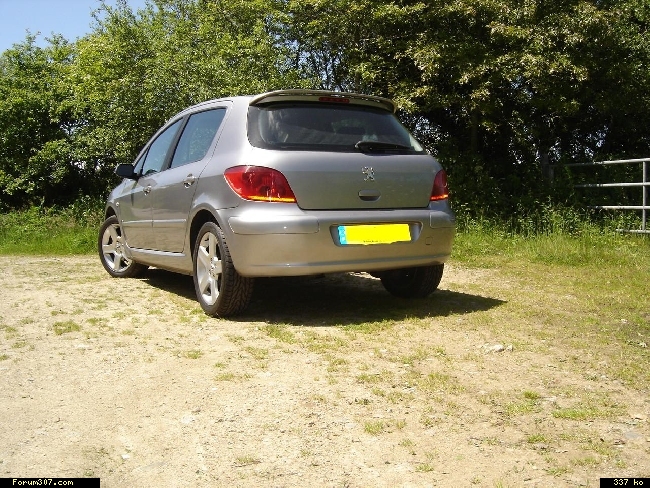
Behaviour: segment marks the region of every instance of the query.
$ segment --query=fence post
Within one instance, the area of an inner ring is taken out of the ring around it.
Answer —
[[[643,161],[643,207],[641,221],[641,230],[646,231],[646,227],[647,217],[646,208],[648,205],[648,194],[650,191],[650,187],[646,186],[650,181],[647,180],[650,175],[650,161]]]
[[[554,166],[549,163],[549,154],[546,150],[546,152],[541,152],[540,163],[541,172],[544,179],[549,183],[554,184]]]

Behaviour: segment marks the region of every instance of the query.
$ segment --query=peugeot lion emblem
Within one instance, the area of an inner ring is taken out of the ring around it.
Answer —
[[[362,168],[362,172],[364,175],[364,181],[375,181],[374,173],[374,169],[371,167],[364,167]]]

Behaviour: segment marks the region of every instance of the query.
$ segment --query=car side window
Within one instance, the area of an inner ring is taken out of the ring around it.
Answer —
[[[141,174],[141,172],[144,162],[146,155],[146,153],[140,157],[134,164],[134,173],[139,174]]]
[[[161,171],[167,158],[171,146],[174,140],[181,123],[181,119],[170,126],[161,134],[156,139],[150,146],[145,159],[142,171],[143,176]]]
[[[213,140],[226,113],[226,108],[204,111],[191,115],[182,134],[173,157],[171,164],[171,168],[177,167],[203,159],[211,145]]]

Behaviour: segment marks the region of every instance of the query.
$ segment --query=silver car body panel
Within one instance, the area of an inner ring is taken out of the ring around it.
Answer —
[[[236,269],[242,275],[251,277],[292,276],[347,271],[374,271],[444,263],[450,255],[455,229],[455,218],[447,200],[429,202],[434,176],[443,168],[429,154],[378,154],[293,150],[275,150],[253,147],[247,137],[247,114],[250,103],[272,103],[276,98],[338,96],[327,92],[286,91],[252,97],[237,97],[207,102],[185,110],[169,121],[157,134],[174,121],[198,111],[225,106],[228,111],[206,156],[200,161],[133,180],[125,180],[112,191],[107,202],[107,213],[116,213],[125,233],[129,257],[137,262],[186,274],[192,274],[192,223],[209,215],[223,230]],[[240,165],[272,167],[284,174],[296,197],[297,204],[249,201],[237,196],[223,177],[224,169]],[[390,223],[408,224],[412,241],[369,245],[342,245],[338,240],[338,225],[385,224]],[[363,104],[382,104],[386,110],[394,106],[377,97],[363,96]]]
[[[144,177],[136,181],[130,180],[126,180],[114,190],[109,198],[109,203],[119,209],[118,215],[124,232],[130,246],[135,248],[150,249],[154,247],[154,241],[152,225],[152,209],[149,197],[145,190],[149,185],[148,178]]]
[[[454,222],[445,208],[436,204],[429,209],[420,210],[374,211],[327,211],[303,212],[301,216],[281,215],[274,210],[272,214],[253,209],[243,213],[234,208],[222,214],[229,215],[226,236],[233,243],[231,254],[240,274],[247,276],[284,276],[303,275],[345,271],[380,271],[389,269],[445,263],[451,252],[451,244],[455,230]],[[383,223],[405,223],[411,226],[412,242],[368,245],[342,245],[338,242],[336,229],[341,225],[378,224]]]
[[[324,209],[367,209],[425,208],[428,204],[434,176],[437,171],[429,155],[376,154],[294,151],[275,151],[255,148],[250,156],[251,161],[263,161],[263,166],[268,166],[279,170],[284,174],[292,188],[300,208],[317,210]],[[372,171],[372,180],[367,176]]]

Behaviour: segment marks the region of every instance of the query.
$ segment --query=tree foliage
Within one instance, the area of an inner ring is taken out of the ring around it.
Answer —
[[[38,201],[50,201],[59,190],[71,191],[78,182],[78,169],[67,151],[67,142],[70,138],[73,120],[64,102],[69,95],[69,88],[60,81],[64,78],[72,60],[73,47],[61,38],[53,38],[48,49],[37,48],[34,36],[28,36],[25,41],[4,52],[0,58],[0,186],[2,193],[0,202],[6,205],[21,205],[26,199]]]
[[[84,122],[78,135],[88,153],[85,158],[94,160],[105,182],[104,174],[120,162],[130,162],[156,129],[168,118],[189,105],[217,97],[259,92],[296,84],[299,78],[287,67],[286,53],[276,45],[265,24],[266,7],[263,2],[237,2],[225,0],[214,2],[193,2],[185,0],[157,0],[135,15],[124,1],[115,7],[106,5],[96,14],[97,24],[93,33],[77,42],[77,58],[72,70],[71,83],[74,87],[74,104]]]
[[[288,28],[287,42],[297,46],[299,61],[306,72],[319,75],[323,87],[366,91],[395,98],[404,110],[403,117],[436,155],[447,165],[458,198],[473,206],[508,212],[520,205],[530,205],[550,194],[551,164],[618,157],[648,156],[650,140],[642,120],[650,108],[648,71],[650,2],[642,0],[549,2],[544,0],[447,0],[411,1],[294,0],[287,2]]]
[[[301,86],[365,92],[394,98],[401,106],[400,116],[448,169],[457,201],[473,209],[505,214],[521,207],[569,194],[567,176],[557,170],[553,181],[551,165],[600,159],[649,156],[650,138],[644,120],[650,110],[650,35],[650,0],[570,0],[566,2],[492,0],[150,0],[145,9],[134,13],[123,0],[114,7],[102,3],[91,33],[72,44],[55,37],[46,48],[38,48],[32,36],[0,56],[0,205],[11,207],[37,202],[54,203],[83,194],[101,195],[112,182],[112,170],[116,162],[130,161],[159,125],[183,107],[211,98]]]

